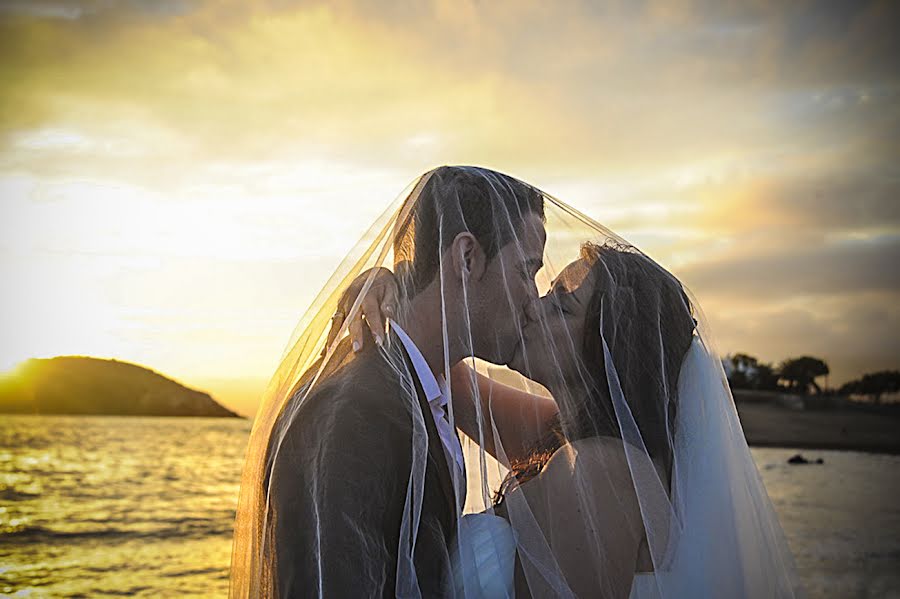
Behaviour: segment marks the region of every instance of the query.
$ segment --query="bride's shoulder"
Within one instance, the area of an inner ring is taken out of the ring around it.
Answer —
[[[548,463],[564,461],[569,462],[579,459],[595,459],[619,461],[627,458],[623,440],[609,436],[593,436],[568,442],[555,451]]]
[[[640,507],[634,491],[628,452],[621,439],[599,436],[573,441],[559,448],[551,457],[538,476],[523,484],[521,488],[539,523],[554,530],[564,528],[574,535],[591,534],[585,529],[585,521],[608,532],[622,527],[629,539],[639,538],[640,532],[637,528],[642,521],[639,513]],[[581,517],[572,518],[572,514],[581,512]]]
[[[547,479],[557,479],[562,477],[583,476],[593,476],[603,472],[605,478],[611,475],[627,476],[629,471],[628,456],[622,439],[606,436],[595,436],[570,442],[557,449],[548,461],[541,473],[541,477]]]
[[[540,477],[548,481],[561,482],[565,479],[578,478],[589,482],[593,485],[600,484],[626,485],[628,489],[632,488],[632,479],[635,469],[642,470],[651,464],[662,481],[664,477],[664,470],[655,460],[651,460],[645,451],[631,445],[619,438],[607,436],[596,436],[573,441],[562,446],[551,456],[541,473]]]

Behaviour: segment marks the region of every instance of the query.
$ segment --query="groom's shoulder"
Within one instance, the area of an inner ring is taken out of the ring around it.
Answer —
[[[387,455],[397,455],[397,460],[402,460],[402,450],[408,446],[412,433],[412,420],[399,391],[400,384],[376,363],[377,351],[374,356],[360,356],[318,383],[303,399],[300,405],[283,413],[282,417],[290,419],[283,424],[280,445],[276,460],[279,469],[288,473],[314,466],[322,459],[356,462],[364,456],[378,455],[385,461]]]
[[[303,400],[303,404],[298,411],[298,420],[312,424],[321,419],[337,419],[374,421],[400,419],[409,412],[406,408],[409,402],[402,399],[403,386],[395,369],[391,368],[384,356],[374,348],[363,352],[342,368],[317,384]]]

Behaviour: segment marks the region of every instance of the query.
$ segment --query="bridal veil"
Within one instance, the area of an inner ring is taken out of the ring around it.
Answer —
[[[515,548],[515,596],[573,597],[588,583],[594,597],[624,595],[606,576],[622,558],[597,522],[617,514],[637,514],[641,555],[625,557],[635,563],[634,597],[792,597],[800,592],[787,543],[746,443],[731,394],[699,304],[672,274],[613,232],[567,204],[515,178],[478,167],[440,167],[414,180],[376,221],[340,265],[300,321],[265,392],[254,421],[241,482],[231,566],[231,597],[342,596],[351,589],[360,596],[409,597],[461,594],[451,583],[461,547],[456,537],[466,513],[498,514],[509,523]],[[368,332],[360,352],[351,347],[348,330],[384,270],[392,271],[399,291],[390,320],[404,331],[420,330],[416,344],[428,361],[446,403],[443,414],[460,438],[464,469],[454,466],[454,453],[440,433],[440,412],[431,409],[437,394],[417,376],[416,364],[396,333],[387,332],[379,345]],[[556,451],[568,452],[568,463],[578,469],[581,448],[600,438],[622,458],[625,470],[613,499],[593,497],[581,474],[554,480],[558,488],[526,492]],[[581,256],[591,268],[592,288],[581,327],[559,328],[565,303],[539,303],[563,269]],[[502,410],[494,393],[511,388],[556,401],[560,414],[548,421],[545,412],[523,402],[515,435],[511,433],[508,404]],[[523,372],[537,359],[543,371],[569,372],[564,386],[554,393],[507,366],[514,363]],[[578,485],[576,509],[563,510],[553,497],[565,484]],[[580,529],[586,545],[575,552],[557,531]],[[472,234],[478,247],[458,241],[460,233]]]

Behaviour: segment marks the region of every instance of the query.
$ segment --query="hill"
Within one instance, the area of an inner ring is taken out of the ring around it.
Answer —
[[[188,388],[151,370],[125,362],[77,356],[66,356],[47,359],[31,359],[23,363],[11,374],[0,378],[0,413],[72,414],[83,415],[184,416],[240,417],[216,402],[209,394]]]

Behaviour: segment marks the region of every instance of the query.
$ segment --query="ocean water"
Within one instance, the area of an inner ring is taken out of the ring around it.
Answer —
[[[244,451],[250,427],[249,421],[228,419],[35,416],[0,416],[0,597],[93,597],[129,595],[150,597],[227,596],[232,524]],[[824,459],[824,465],[790,466],[785,461],[797,451],[786,449],[752,449],[753,454],[792,547],[799,570],[811,598],[900,597],[900,457],[857,453],[804,450],[806,457]]]

